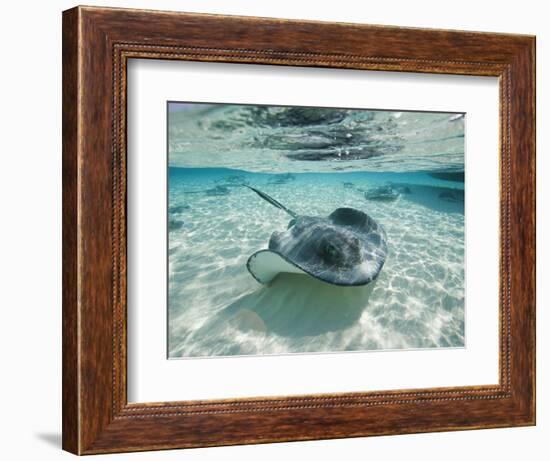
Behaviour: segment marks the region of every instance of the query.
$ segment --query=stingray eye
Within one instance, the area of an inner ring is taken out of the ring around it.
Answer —
[[[320,239],[318,247],[318,254],[325,262],[333,265],[337,265],[343,268],[350,268],[360,263],[361,258],[360,245],[358,239],[354,237],[346,237],[334,234]]]
[[[329,240],[325,240],[321,242],[320,249],[320,256],[327,261],[333,263],[341,263],[343,260],[343,255],[341,249],[333,242]]]
[[[339,254],[339,252],[335,245],[330,243],[327,243],[325,246],[324,250],[327,255],[333,258],[336,258]]]
[[[287,229],[289,229],[295,225],[296,221],[296,219],[291,219],[288,224]]]

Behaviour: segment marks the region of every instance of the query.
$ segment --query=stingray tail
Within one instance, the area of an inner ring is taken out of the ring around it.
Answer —
[[[251,186],[244,184],[242,185],[250,189],[260,196],[262,198],[272,205],[284,211],[288,214],[294,218],[296,218],[297,214],[291,210],[290,210],[283,205],[279,202],[263,192]]]

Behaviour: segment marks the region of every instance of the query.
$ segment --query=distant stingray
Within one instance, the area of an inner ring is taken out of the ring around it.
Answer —
[[[438,197],[442,200],[453,203],[462,202],[464,202],[464,191],[462,190],[456,190],[450,189],[439,193]]]
[[[408,187],[412,190],[412,194],[408,194],[401,196],[406,200],[426,207],[434,211],[449,213],[464,213],[464,189],[454,189],[446,187],[422,185],[415,184]]]
[[[338,208],[327,217],[300,216],[263,192],[250,186],[246,186],[272,205],[284,211],[293,218],[284,232],[274,232],[269,240],[268,249],[257,251],[248,259],[247,268],[254,278],[261,283],[269,283],[277,275],[284,272],[291,273],[306,274],[328,283],[344,286],[354,286],[365,285],[376,279],[385,262],[387,251],[386,234],[382,227],[364,212],[351,208]]]
[[[392,185],[393,188],[400,194],[411,194],[412,192],[409,186],[397,184],[398,185]]]
[[[219,183],[221,187],[229,188],[227,187],[239,187],[243,185],[244,184],[248,184],[248,182],[245,176],[243,175],[229,175],[215,181],[218,185]]]
[[[209,189],[203,190],[195,190],[185,191],[185,195],[192,194],[202,194],[208,196],[222,196],[229,195],[231,191],[230,190],[227,186],[217,185]]]
[[[178,230],[182,228],[184,224],[184,221],[170,218],[172,219],[169,219],[168,224],[169,231],[173,231]]]
[[[209,189],[204,192],[206,196],[222,196],[229,195],[230,191],[228,187],[226,186],[225,186],[218,185],[213,188]]]
[[[170,206],[169,211],[171,213],[173,213],[178,214],[190,209],[190,206],[186,204],[182,204],[184,205],[178,205]]]
[[[429,172],[428,175],[434,178],[449,181],[460,182],[464,183],[465,179],[465,175],[464,171],[436,171],[432,172]]]
[[[398,198],[400,194],[396,189],[389,185],[385,186],[381,186],[369,189],[364,192],[364,196],[366,200],[383,201],[393,201]]]
[[[268,184],[273,185],[280,185],[289,183],[290,181],[294,181],[296,178],[293,174],[289,173],[281,175],[277,175],[273,178],[268,181]]]

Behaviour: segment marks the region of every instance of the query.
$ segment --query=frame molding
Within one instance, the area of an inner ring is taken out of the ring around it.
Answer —
[[[528,36],[345,24],[88,7],[77,7],[63,12],[63,449],[78,454],[84,454],[422,432],[533,425],[535,420],[535,38]],[[500,157],[501,161],[500,238],[500,379],[498,385],[409,390],[181,402],[127,403],[126,387],[126,66],[129,58],[228,62],[473,75],[499,76],[500,83]]]

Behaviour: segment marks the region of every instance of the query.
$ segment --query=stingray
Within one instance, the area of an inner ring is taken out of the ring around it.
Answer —
[[[178,205],[170,206],[169,211],[170,213],[175,214],[179,214],[185,211],[190,209],[190,206],[186,204],[182,204],[184,205]]]
[[[449,189],[440,193],[439,192],[438,198],[444,201],[445,201],[453,203],[463,202],[464,200],[464,192],[457,191]]]
[[[229,175],[215,181],[218,185],[219,183],[221,187],[227,188],[230,187],[240,187],[241,185],[248,184],[248,182],[245,177],[244,175]]]
[[[290,181],[294,181],[296,178],[295,176],[289,173],[281,175],[278,175],[274,178],[270,179],[267,184],[274,185],[281,185],[289,183]]]
[[[301,215],[289,209],[273,198],[256,188],[245,185],[270,204],[292,216],[286,230],[282,232],[272,232],[267,249],[259,250],[248,258],[247,267],[252,276],[262,284],[268,283],[280,273],[293,273],[309,275],[327,283],[343,286],[353,286],[366,285],[377,278],[384,264],[387,253],[387,238],[384,229],[372,218],[362,211],[352,208],[338,208],[326,217],[321,217]]]
[[[168,225],[169,231],[175,231],[181,229],[184,225],[184,221],[176,219],[170,218],[168,222]]]
[[[202,194],[208,196],[225,196],[230,194],[231,192],[229,188],[232,186],[219,185],[215,185],[214,187],[204,190],[191,190],[183,192],[187,195],[192,194]]]
[[[388,185],[384,186],[380,186],[366,190],[364,194],[365,199],[369,200],[380,201],[394,201],[399,197],[399,193],[392,187]]]
[[[204,191],[204,194],[208,196],[224,196],[229,194],[230,192],[229,188],[227,186],[217,185],[215,187]]]
[[[407,194],[411,194],[412,192],[409,186],[405,184],[393,183],[389,184],[393,190],[394,189],[398,194],[402,195]]]

